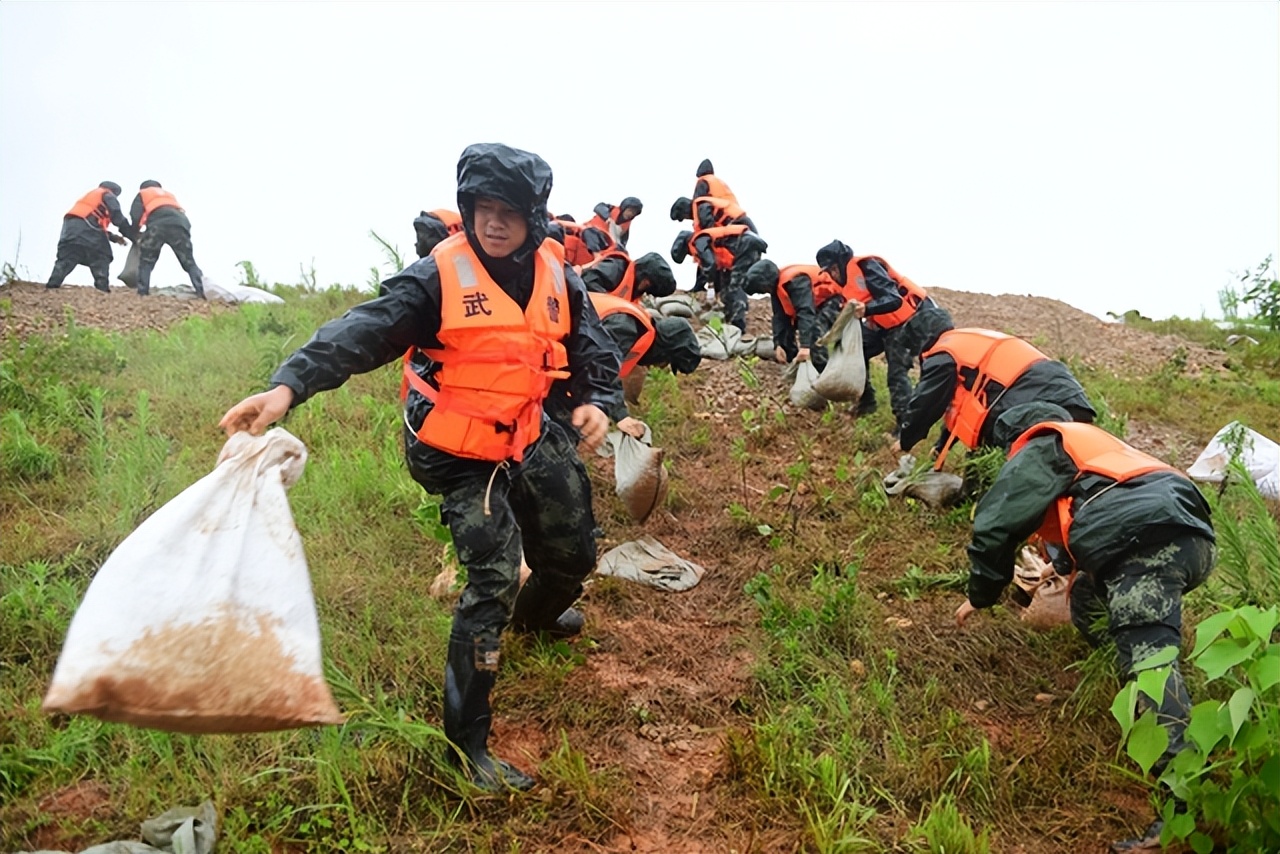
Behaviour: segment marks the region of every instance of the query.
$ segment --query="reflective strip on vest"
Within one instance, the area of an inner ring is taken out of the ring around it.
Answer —
[[[457,456],[499,462],[506,459],[521,460],[525,449],[541,434],[542,402],[554,380],[568,377],[565,340],[571,329],[571,309],[567,302],[560,245],[549,239],[535,253],[534,284],[528,305],[523,311],[486,273],[462,233],[444,240],[435,250],[441,290],[440,348],[421,351],[439,364],[433,388],[412,370],[412,351],[405,354],[402,397],[413,387],[434,403],[416,434],[421,442]]]

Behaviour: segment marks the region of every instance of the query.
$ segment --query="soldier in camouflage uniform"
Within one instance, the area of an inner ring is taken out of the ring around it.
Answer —
[[[194,258],[191,236],[191,224],[183,208],[178,205],[176,198],[156,180],[143,181],[131,207],[131,218],[137,227],[144,228],[140,236],[137,293],[142,296],[149,295],[149,279],[163,247],[169,245],[181,266],[188,275],[198,297],[204,298],[203,275]]]
[[[575,407],[570,420],[590,451],[600,444],[608,427],[607,414],[622,405],[618,353],[604,331],[582,282],[547,235],[551,169],[538,155],[497,144],[468,146],[458,164],[458,202],[465,230],[382,284],[381,294],[322,327],[275,372],[272,390],[245,399],[228,411],[220,425],[230,433],[243,429],[258,433],[316,392],[340,386],[350,375],[370,371],[416,348],[432,360],[422,374],[407,368],[404,436],[409,473],[429,492],[443,495],[441,513],[468,579],[454,614],[444,678],[444,731],[454,747],[453,757],[482,789],[531,788],[534,780],[487,751],[491,717],[490,693],[497,675],[501,631],[509,624],[518,631],[570,636],[584,628],[583,615],[572,607],[597,559],[587,472],[567,431],[547,418],[541,407],[545,389],[503,390],[503,407],[516,397],[520,413],[508,423],[472,401],[478,392],[453,377],[484,371],[487,377],[540,370],[524,358],[543,343],[547,321],[569,331],[561,338]],[[459,343],[460,330],[504,336],[510,359],[503,363],[492,345],[477,355]],[[526,311],[527,326],[487,326],[479,315],[509,315]],[[539,432],[526,444],[513,444],[528,425],[539,425]],[[533,573],[522,588],[519,582],[521,552]],[[468,455],[468,448],[507,449]]]
[[[110,293],[109,268],[112,259],[111,242],[124,243],[123,238],[108,231],[108,226],[114,224],[122,235],[133,238],[136,234],[134,226],[124,215],[118,199],[122,187],[114,182],[104,181],[78,201],[64,217],[54,266],[46,285],[47,290],[61,287],[66,277],[78,265],[88,266],[96,289],[105,293]]]
[[[969,554],[971,562],[968,598],[955,613],[961,627],[974,610],[993,606],[1012,577],[1015,552],[1033,533],[1062,530],[1057,502],[1061,496],[1071,499],[1066,541],[1055,562],[1060,572],[1077,571],[1071,594],[1072,620],[1095,643],[1098,639],[1092,628],[1099,616],[1106,616],[1108,635],[1115,643],[1119,668],[1126,679],[1134,678],[1134,665],[1160,651],[1181,646],[1181,597],[1205,581],[1215,562],[1215,537],[1208,506],[1198,488],[1182,473],[1151,458],[1145,467],[1137,452],[1115,439],[1112,451],[1130,455],[1121,466],[1134,474],[1116,479],[1104,475],[1076,449],[1070,452],[1060,428],[1078,430],[1095,441],[1102,430],[1087,424],[1065,425],[1072,420],[1067,411],[1053,404],[1027,403],[1008,410],[995,422],[994,441],[1012,453],[990,489],[977,505]],[[1186,744],[1184,735],[1192,703],[1175,659],[1156,715],[1169,734],[1168,748],[1152,769],[1157,776]],[[1113,844],[1113,851],[1134,851],[1158,842],[1163,825],[1158,819],[1140,837]]]
[[[816,263],[844,288],[846,301],[855,305],[858,317],[863,320],[863,354],[868,366],[868,381],[854,415],[868,415],[877,408],[875,390],[870,382],[869,360],[883,352],[887,365],[887,381],[891,407],[896,419],[895,439],[906,418],[913,391],[910,372],[916,366],[922,352],[933,344],[942,333],[953,328],[952,317],[920,288],[890,269],[876,256],[855,256],[852,249],[841,241],[835,240],[816,251]]]

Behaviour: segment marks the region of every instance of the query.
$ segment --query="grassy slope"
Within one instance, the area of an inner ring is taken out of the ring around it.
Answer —
[[[285,425],[307,443],[312,459],[290,498],[312,568],[332,685],[352,723],[345,728],[245,737],[185,737],[43,715],[38,706],[68,621],[93,572],[140,520],[206,471],[223,441],[213,426],[227,404],[260,387],[280,359],[353,296],[328,292],[186,322],[170,332],[109,336],[82,329],[4,347],[4,472],[0,502],[0,848],[74,847],[135,834],[138,821],[175,805],[214,796],[224,818],[224,851],[341,850],[593,850],[647,837],[656,850],[913,850],[911,824],[932,812],[928,830],[937,840],[987,826],[996,850],[1048,851],[1093,844],[1145,819],[1145,791],[1115,759],[1116,729],[1106,710],[1116,686],[1104,656],[1092,656],[1070,631],[1030,634],[1001,609],[962,635],[948,623],[963,578],[968,506],[945,513],[886,498],[877,481],[895,462],[884,448],[885,412],[856,424],[834,409],[823,416],[784,409],[773,366],[717,365],[677,385],[669,374],[651,377],[643,412],[671,454],[673,519],[659,522],[659,537],[712,570],[698,597],[675,600],[611,581],[595,584],[587,596],[593,639],[573,645],[510,644],[498,698],[508,737],[528,732],[546,789],[521,799],[475,798],[439,765],[438,710],[447,610],[426,593],[445,555],[432,533],[430,504],[402,470],[394,367],[362,377],[309,403]],[[1150,378],[1081,376],[1118,416],[1164,426],[1197,447],[1233,416],[1277,436],[1280,382],[1246,371],[1190,379],[1173,367]],[[676,722],[713,734],[718,755],[702,784],[712,818],[642,809],[634,736]],[[646,661],[684,675],[658,678],[649,702],[598,679],[602,660]],[[597,514],[614,541],[634,535],[597,470]],[[693,703],[664,682],[703,675],[718,688]],[[679,641],[640,650],[633,627],[646,620]],[[750,680],[712,680],[727,657],[756,662]],[[1206,607],[1208,593],[1192,597],[1191,617]]]

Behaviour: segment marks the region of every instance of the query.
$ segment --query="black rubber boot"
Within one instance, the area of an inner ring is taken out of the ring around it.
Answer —
[[[542,632],[554,638],[566,638],[575,636],[581,632],[585,624],[585,618],[581,612],[569,606],[577,599],[581,591],[581,584],[569,590],[553,589],[542,581],[536,573],[528,578],[517,596],[510,625],[514,631],[524,633]]]
[[[489,695],[496,678],[499,646],[497,636],[470,638],[450,635],[445,672],[444,699],[444,732],[454,748],[450,752],[451,759],[481,790],[493,792],[509,789],[525,791],[534,787],[534,780],[509,764],[491,755],[487,745],[491,723],[491,709]]]

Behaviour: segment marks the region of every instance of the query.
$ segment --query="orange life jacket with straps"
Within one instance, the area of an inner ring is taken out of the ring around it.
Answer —
[[[435,387],[419,376],[411,364],[414,348],[405,353],[401,398],[406,399],[410,386],[434,403],[416,434],[421,442],[460,457],[492,461],[522,460],[524,450],[541,435],[542,404],[553,381],[569,377],[567,352],[564,342],[571,330],[571,314],[564,277],[562,247],[550,238],[536,251],[533,289],[527,308],[523,311],[487,273],[463,235],[453,235],[438,245],[433,255],[438,267],[441,291],[440,347],[422,351],[440,366],[434,375]]]
[[[593,213],[592,217],[587,221],[586,225],[600,229],[612,238],[614,228],[618,231],[620,235],[628,235],[631,226],[632,220],[625,222],[619,222],[621,211],[620,205],[611,206],[608,220],[604,219],[597,213]]]
[[[625,300],[632,301],[637,299],[635,292],[635,274],[634,263],[627,252],[619,248],[611,248],[603,251],[590,262],[582,265],[575,265],[575,269],[580,275],[585,270],[597,266],[607,259],[612,258],[622,258],[626,263],[623,276],[619,283],[609,294]]]
[[[157,187],[148,187],[140,190],[139,194],[143,203],[143,212],[139,221],[136,225],[140,226],[145,225],[151,213],[162,207],[173,207],[181,211],[183,210],[172,193],[165,189]]]
[[[957,378],[955,391],[944,418],[944,425],[951,435],[935,462],[935,469],[940,469],[953,442],[958,441],[969,449],[975,448],[990,410],[999,398],[990,399],[990,384],[994,381],[1006,390],[1034,364],[1049,358],[1023,339],[986,329],[964,328],[944,331],[933,346],[922,354],[922,360],[939,353],[947,353],[957,364]]]
[[[77,201],[64,217],[78,217],[83,218],[106,231],[111,223],[110,214],[103,200],[104,195],[111,192],[105,188],[99,187],[90,191]]]
[[[694,194],[695,198],[699,197],[708,196],[731,202],[736,205],[738,201],[736,196],[725,182],[714,174],[709,173],[696,178]],[[705,182],[708,190],[704,193],[697,193],[697,185],[701,182]]]
[[[799,264],[783,267],[780,271],[776,294],[785,314],[790,318],[796,318],[796,311],[785,286],[799,275],[803,274],[809,278],[813,291],[815,308],[821,305],[831,298],[842,294],[843,288],[832,279],[819,266]]]
[[[623,360],[619,373],[619,377],[627,377],[638,363],[640,359],[651,347],[656,335],[652,318],[646,310],[629,300],[601,293],[591,292],[589,296],[601,320],[610,315],[617,313],[626,314],[636,319],[644,330],[629,352],[623,355]]]
[[[446,209],[437,209],[426,212],[440,221],[445,225],[448,236],[463,232],[464,228],[462,219],[460,214],[454,211]]]
[[[1137,450],[1102,429],[1090,424],[1046,422],[1031,427],[1013,443],[1009,455],[1012,460],[1032,438],[1055,433],[1061,438],[1064,449],[1079,471],[1075,479],[1091,474],[1109,478],[1117,484],[1158,471],[1172,472],[1184,477],[1183,473],[1154,457]],[[1045,542],[1062,546],[1069,553],[1069,531],[1075,515],[1074,499],[1068,494],[1057,497],[1046,513],[1038,534]],[[1082,507],[1115,484],[1100,490],[1083,502]]]
[[[584,266],[590,264],[596,257],[588,247],[583,237],[584,231],[588,228],[595,228],[604,234],[607,239],[608,244],[603,252],[617,247],[607,228],[603,228],[589,224],[581,224],[566,220],[554,220],[564,231],[564,241],[565,259],[571,266]]]
[[[865,284],[864,276],[857,263],[864,260],[874,260],[882,266],[897,286],[899,293],[902,298],[902,304],[896,311],[866,317],[866,321],[882,329],[889,329],[897,327],[912,317],[927,297],[926,290],[898,272],[881,257],[872,255],[854,257],[849,261],[846,271],[845,299],[866,303],[872,301],[872,296]]]
[[[694,241],[703,235],[711,237],[713,251],[717,268],[724,270],[730,269],[734,263],[735,257],[728,247],[727,242],[731,239],[745,233],[750,229],[745,225],[740,225],[719,226],[694,233],[688,240],[689,253],[697,260],[698,256]]]
[[[694,230],[701,230],[697,213],[699,205],[710,205],[713,212],[715,226],[723,226],[728,225],[746,216],[746,211],[733,200],[711,196],[704,196],[693,200],[692,205]]]

